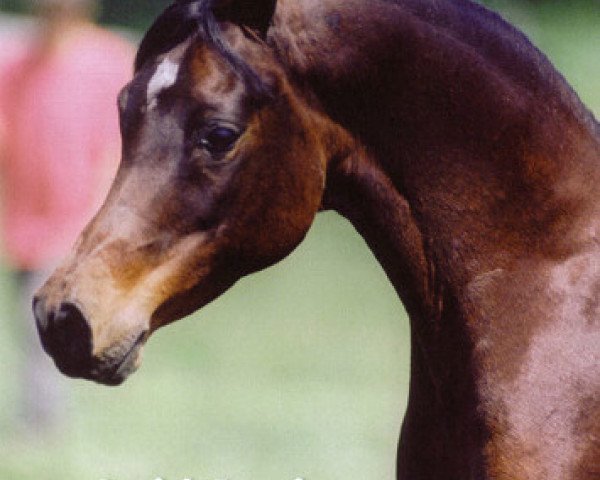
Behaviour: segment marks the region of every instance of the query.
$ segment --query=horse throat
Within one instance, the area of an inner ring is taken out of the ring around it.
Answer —
[[[393,284],[409,314],[411,325],[411,380],[408,410],[404,422],[398,460],[399,478],[423,479],[444,478],[480,478],[485,460],[483,451],[487,435],[483,420],[472,414],[481,406],[477,389],[476,369],[472,358],[473,342],[455,293],[446,283],[432,256],[433,245],[422,233],[415,213],[405,198],[398,192],[385,172],[363,151],[358,151],[334,165],[330,165],[323,208],[335,210],[349,220],[365,240]]]

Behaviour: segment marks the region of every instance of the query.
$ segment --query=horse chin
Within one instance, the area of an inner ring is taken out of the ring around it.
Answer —
[[[140,346],[125,357],[116,370],[112,371],[107,375],[98,376],[95,381],[104,385],[115,386],[122,384],[126,379],[138,369],[141,364],[143,349],[144,348]]]
[[[111,348],[94,361],[94,367],[83,377],[103,385],[114,386],[122,384],[128,377],[138,369],[141,364],[144,344],[147,337],[147,333],[143,332],[132,342],[125,342]]]

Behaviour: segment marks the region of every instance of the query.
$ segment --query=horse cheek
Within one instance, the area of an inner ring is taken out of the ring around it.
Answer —
[[[262,170],[270,173],[261,181],[254,183],[252,190],[242,197],[241,203],[245,212],[236,214],[240,231],[236,235],[239,239],[237,248],[247,271],[253,271],[265,268],[279,261],[291,253],[304,238],[310,227],[320,206],[323,193],[323,181],[318,159],[304,149],[282,155],[275,152],[273,156],[262,156],[267,165],[278,165],[278,169]]]

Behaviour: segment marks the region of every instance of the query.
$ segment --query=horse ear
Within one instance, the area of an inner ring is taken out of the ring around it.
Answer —
[[[213,5],[213,10],[217,19],[227,20],[249,28],[258,32],[261,37],[265,38],[273,17],[277,2],[277,0],[214,0]]]

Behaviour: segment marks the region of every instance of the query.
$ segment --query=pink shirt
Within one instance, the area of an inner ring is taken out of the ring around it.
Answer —
[[[73,33],[71,40],[50,56],[40,59],[38,51],[17,45],[12,54],[0,59],[0,149],[4,223],[4,246],[10,262],[17,268],[28,269],[42,268],[64,256],[103,198],[104,191],[98,193],[100,178],[107,168],[116,171],[120,144],[116,98],[119,90],[131,77],[134,51],[131,46],[119,37],[91,26]],[[3,43],[4,52],[10,49],[9,44]]]

